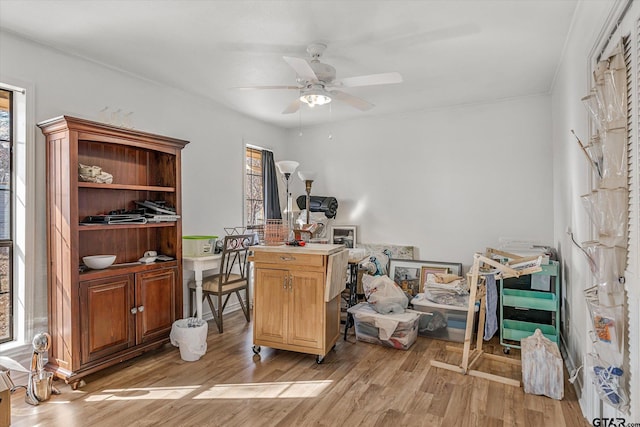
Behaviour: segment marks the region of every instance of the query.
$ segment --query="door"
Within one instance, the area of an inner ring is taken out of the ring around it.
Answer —
[[[290,300],[288,327],[288,343],[293,345],[320,349],[322,348],[326,317],[324,313],[324,274],[320,272],[291,271],[292,285],[290,291]]]
[[[81,353],[80,358],[81,364],[85,364],[125,349],[135,344],[135,331],[131,309],[134,305],[134,288],[132,275],[123,275],[102,279],[80,282],[80,319]]]
[[[258,343],[268,345],[268,343],[286,343],[286,338],[287,302],[289,294],[288,285],[289,273],[287,270],[273,269],[268,269],[257,267],[255,271],[254,308],[254,343]]]
[[[155,270],[136,274],[136,338],[136,345],[168,337],[175,319],[176,305],[175,297],[177,272],[177,268],[167,268],[169,269]]]

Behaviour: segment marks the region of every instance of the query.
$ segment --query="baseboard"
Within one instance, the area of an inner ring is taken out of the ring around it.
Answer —
[[[242,309],[240,304],[236,299],[236,302],[232,304],[228,304],[225,308],[223,315],[229,314]],[[203,304],[203,319],[208,321],[213,320],[213,316],[208,305],[209,304]],[[250,309],[253,305],[250,301]]]
[[[582,366],[582,375],[577,375],[576,379],[572,385],[576,394],[578,397],[578,402],[583,416],[587,419],[593,419],[593,407],[589,402],[587,396],[588,392],[585,389],[583,380],[584,380],[586,373],[585,368]],[[563,335],[561,333],[560,338],[560,350],[570,377],[581,367],[576,367],[576,364],[571,355]]]

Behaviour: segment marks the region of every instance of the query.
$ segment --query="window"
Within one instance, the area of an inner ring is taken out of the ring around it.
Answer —
[[[12,273],[13,259],[13,249],[12,192],[13,163],[12,159],[13,147],[13,92],[8,90],[0,89],[0,343],[13,340],[13,308],[14,294]]]
[[[245,159],[245,226],[249,229],[262,229],[264,222],[264,200],[262,162],[262,149],[247,145]]]
[[[40,307],[46,308],[46,295],[39,294],[34,284],[38,264],[35,260],[36,214],[34,131],[33,120],[33,85],[27,82],[15,80],[5,81],[0,82],[0,353],[5,354],[30,342],[34,331],[46,330],[47,313],[42,314],[42,308],[35,312]]]

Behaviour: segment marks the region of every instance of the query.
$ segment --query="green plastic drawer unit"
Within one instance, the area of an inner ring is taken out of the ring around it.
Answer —
[[[535,275],[558,276],[559,264],[557,261],[552,261],[548,264],[544,264],[539,267],[541,267],[541,271],[533,273],[531,274]]]
[[[559,273],[559,263],[552,260],[549,264],[541,265],[541,271],[519,277],[500,280],[500,344],[505,346],[504,350],[506,354],[511,347],[520,348],[519,344],[522,339],[531,336],[538,328],[549,339],[557,343],[559,339],[560,297],[560,287],[556,280]],[[544,277],[538,276],[547,276],[549,292],[533,286],[535,281],[537,286],[546,281]],[[541,323],[541,319],[549,317],[549,323]],[[549,316],[544,316],[545,312]]]
[[[532,288],[533,283],[545,278],[549,281],[558,276],[559,267],[557,262],[554,261],[549,264],[541,265],[541,271],[530,274],[517,277],[508,278],[503,280],[505,288],[518,289],[522,289],[527,290]],[[536,289],[540,291],[540,288]]]
[[[556,311],[558,301],[556,296],[554,293],[546,292],[530,291],[513,289],[503,289],[502,294],[503,300],[502,302],[504,306],[551,311]]]
[[[534,333],[536,329],[540,329],[544,336],[554,342],[558,343],[558,337],[555,325],[550,325],[512,320],[503,320],[503,339],[517,341],[530,336]]]

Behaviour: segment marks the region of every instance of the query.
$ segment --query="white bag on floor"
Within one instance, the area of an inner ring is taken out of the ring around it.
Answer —
[[[379,313],[383,314],[396,313],[404,313],[408,305],[408,299],[406,295],[398,285],[391,279],[387,276],[375,276],[363,275],[362,283],[366,298],[370,305]]]
[[[531,336],[521,340],[522,378],[525,393],[540,395],[545,395],[554,399],[561,400],[564,394],[563,361],[557,345],[543,335],[540,329],[536,329],[535,333]]]

